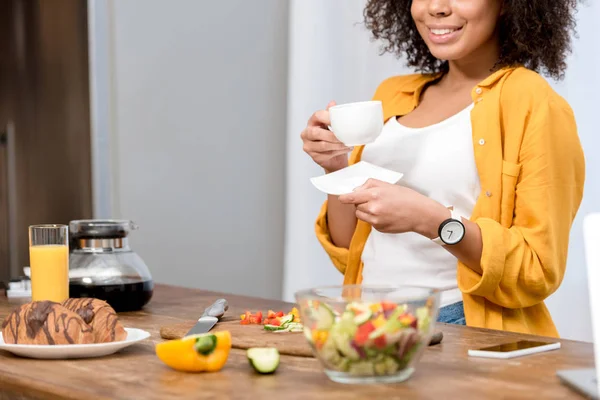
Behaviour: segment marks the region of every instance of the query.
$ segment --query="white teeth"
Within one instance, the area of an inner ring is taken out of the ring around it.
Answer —
[[[457,30],[458,29],[431,29],[431,32],[436,35],[442,35],[451,33]]]

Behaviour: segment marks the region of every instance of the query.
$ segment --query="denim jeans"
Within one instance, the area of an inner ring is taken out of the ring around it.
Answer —
[[[464,312],[463,301],[448,305],[444,307],[440,308],[438,317],[437,321],[439,322],[460,325],[466,325],[466,322]]]

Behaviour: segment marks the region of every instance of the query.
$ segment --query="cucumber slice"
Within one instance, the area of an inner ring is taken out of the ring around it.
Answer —
[[[372,376],[375,372],[373,363],[369,361],[358,361],[360,362],[352,363],[349,367],[349,373],[353,375],[360,376]]]
[[[398,307],[390,316],[386,323],[380,327],[369,334],[369,339],[373,340],[383,335],[390,333],[395,333],[399,331],[405,327],[403,325],[398,319],[404,312],[403,308]]]
[[[282,317],[281,317],[280,321],[282,326],[293,321],[294,317],[293,314],[288,314]]]
[[[275,333],[286,332],[302,332],[303,330],[303,324],[291,322],[279,328],[283,328],[281,329],[274,330]]]
[[[303,328],[305,338],[310,342],[308,343],[313,343],[312,332],[312,331],[309,327],[305,326],[304,329]]]
[[[291,322],[288,326],[288,331],[291,332],[302,332],[303,330],[303,325],[300,323],[295,322]]]
[[[286,327],[284,326],[268,325],[264,325],[264,330],[271,331],[281,331],[286,329]]]
[[[351,337],[347,335],[337,333],[332,335],[333,336],[333,340],[336,346],[340,353],[350,360],[359,360],[360,356],[356,350],[352,347],[351,342]]]
[[[368,337],[370,340],[374,340],[386,334],[386,327],[387,326],[383,325],[370,333]]]
[[[293,314],[289,314],[282,317],[281,317],[279,326],[275,325],[269,325],[271,324],[264,325],[264,330],[271,331],[287,331],[294,318]]]
[[[366,309],[361,313],[356,315],[353,319],[354,323],[357,325],[361,325],[367,322],[372,316],[372,312],[370,309]]]
[[[329,330],[334,323],[335,316],[332,310],[325,304],[321,303],[318,308],[312,311],[312,316],[316,321],[316,330]]]
[[[270,374],[275,372],[279,365],[280,359],[280,354],[276,348],[251,348],[247,350],[247,357],[251,366],[260,374]]]
[[[202,335],[197,337],[194,346],[196,352],[205,356],[211,354],[214,350],[217,344],[217,340],[216,336],[212,334]]]

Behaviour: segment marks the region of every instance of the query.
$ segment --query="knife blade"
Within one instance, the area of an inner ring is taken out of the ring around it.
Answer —
[[[216,324],[228,309],[228,302],[224,299],[217,299],[213,304],[206,308],[204,312],[193,327],[189,330],[186,336],[206,333],[210,331]]]

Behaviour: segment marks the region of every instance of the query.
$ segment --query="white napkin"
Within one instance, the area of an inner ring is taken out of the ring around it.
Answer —
[[[311,183],[319,190],[325,193],[333,195],[340,195],[350,193],[356,188],[364,184],[369,179],[375,179],[392,184],[396,183],[402,178],[403,174],[368,163],[369,162],[361,161],[357,163],[333,173],[311,178]]]

